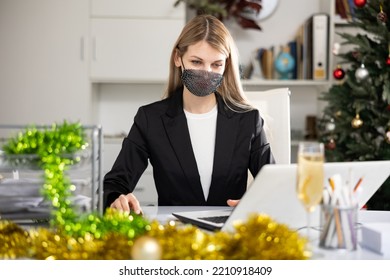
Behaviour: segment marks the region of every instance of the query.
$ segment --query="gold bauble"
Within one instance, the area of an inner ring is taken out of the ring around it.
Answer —
[[[356,114],[355,118],[351,121],[351,124],[353,128],[359,128],[363,125],[363,121],[360,118],[359,114]]]
[[[162,249],[160,245],[156,239],[152,237],[146,236],[142,236],[137,239],[136,240],[132,248],[131,253],[132,259],[137,260],[157,260],[161,259],[162,253]]]

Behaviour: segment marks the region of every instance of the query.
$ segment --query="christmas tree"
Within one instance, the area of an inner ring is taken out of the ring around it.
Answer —
[[[319,125],[319,131],[320,141],[326,145],[326,161],[353,161],[390,160],[390,25],[387,16],[390,12],[390,0],[354,0],[354,6],[352,11],[353,19],[348,23],[359,31],[357,35],[353,35],[345,33],[339,34],[342,38],[340,44],[351,47],[349,51],[334,53],[340,60],[340,65],[334,70],[333,75],[339,82],[331,86],[327,92],[322,93],[320,99],[327,101]],[[374,210],[390,210],[390,176],[387,180],[367,203],[367,208]]]

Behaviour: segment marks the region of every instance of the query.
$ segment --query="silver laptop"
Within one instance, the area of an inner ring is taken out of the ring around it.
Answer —
[[[177,212],[171,214],[184,223],[190,223],[205,229],[212,230],[233,231],[235,222],[246,221],[250,213],[263,213],[268,215],[276,221],[287,225],[293,229],[298,229],[306,226],[306,213],[303,206],[297,198],[295,183],[296,183],[296,164],[277,164],[264,166],[254,180],[236,207],[223,210],[211,210],[199,211]],[[338,174],[346,181],[351,180],[356,183],[361,177],[363,179],[359,187],[360,191],[358,203],[360,208],[364,206],[371,197],[390,175],[390,160],[386,161],[369,161],[347,162],[339,162],[325,163],[324,167],[325,171],[324,185],[328,184],[328,178]],[[320,215],[319,206],[311,215],[311,222],[312,226],[319,226]]]

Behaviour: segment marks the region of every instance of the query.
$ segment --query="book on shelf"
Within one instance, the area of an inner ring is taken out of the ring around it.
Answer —
[[[291,79],[298,79],[297,75],[298,71],[298,62],[297,64],[298,56],[297,42],[298,41],[294,40],[287,43],[290,53],[294,59],[294,67],[292,72]]]
[[[329,15],[321,13],[313,15],[309,18],[298,28],[296,36],[297,70],[297,78],[302,79],[317,80],[315,81],[326,80],[328,77],[329,57]]]
[[[354,0],[348,0],[349,15],[350,15],[351,20],[354,20],[355,16],[355,10],[356,4],[355,6]]]
[[[345,12],[345,16],[347,17],[345,17],[349,22],[352,18],[350,6],[350,1],[348,0],[343,0],[341,1],[342,3],[343,8],[344,6]]]
[[[302,25],[298,28],[297,32],[295,42],[296,40],[296,61],[297,67],[296,65],[297,70],[296,77],[297,75],[297,79],[303,79],[303,58],[304,38],[304,25]]]
[[[346,21],[351,21],[354,19],[355,15],[355,10],[354,12],[355,7],[354,0],[336,0],[335,7],[335,13],[338,15],[343,19],[348,20]]]
[[[313,32],[313,17],[308,18],[308,20],[304,22],[303,46],[302,60],[303,66],[302,68],[303,74],[302,74],[304,79],[313,79],[312,69],[313,39],[314,39]]]
[[[312,58],[311,69],[310,69],[313,80],[326,80],[328,71],[329,33],[329,16],[326,14],[317,14],[312,17],[311,29],[312,39],[312,52],[311,56]]]
[[[344,0],[336,0],[335,5],[335,13],[341,17],[343,19],[347,19],[347,10],[344,4]]]

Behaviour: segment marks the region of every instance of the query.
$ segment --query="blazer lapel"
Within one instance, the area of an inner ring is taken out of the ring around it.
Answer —
[[[172,147],[185,175],[188,179],[189,184],[193,190],[199,201],[205,201],[195,157],[193,151],[186,118],[183,110],[182,99],[182,93],[176,92],[173,96],[166,114],[161,117],[168,137]]]
[[[213,169],[213,174],[210,189],[209,198],[216,195],[220,195],[221,191],[223,192],[224,187],[229,174],[229,169],[233,156],[234,151],[236,144],[237,135],[239,128],[239,119],[236,117],[234,117],[234,112],[229,109],[224,103],[221,98],[217,94],[218,108],[218,112],[217,125],[215,149]]]

